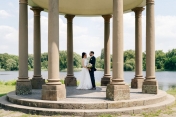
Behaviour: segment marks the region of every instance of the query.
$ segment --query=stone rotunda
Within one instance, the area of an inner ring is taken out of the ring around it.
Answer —
[[[28,113],[48,115],[59,114],[86,116],[94,116],[102,114],[133,114],[156,111],[160,109],[164,109],[168,106],[174,104],[175,98],[162,91],[158,90],[158,84],[155,75],[155,23],[154,4],[154,0],[19,0],[19,75],[16,86],[16,90],[8,94],[0,99],[0,105],[4,108],[9,109],[20,110]],[[77,82],[73,72],[73,21],[76,16],[88,17],[101,16],[104,20],[104,50],[105,54],[104,61],[105,68],[103,77],[101,80],[101,87],[97,87],[97,91],[76,90]],[[124,63],[123,58],[123,14],[127,12],[135,12],[135,75],[131,82],[131,89],[124,81],[123,67]],[[59,76],[59,14],[64,15],[67,20],[67,75],[63,85],[60,81]],[[41,73],[41,44],[40,15],[41,11],[48,12],[48,78],[46,84]],[[34,74],[32,79],[30,80],[28,76],[28,4],[34,13]],[[146,76],[144,77],[142,73],[142,12],[146,6]],[[113,60],[112,77],[110,73],[110,41],[109,37],[110,33],[110,18],[113,18],[113,29],[112,27],[113,36],[112,40]]]

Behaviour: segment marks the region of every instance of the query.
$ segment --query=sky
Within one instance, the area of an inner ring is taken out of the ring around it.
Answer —
[[[94,51],[96,56],[100,56],[101,50],[104,45],[104,21],[102,17],[75,17],[73,21],[73,35],[74,49],[73,51],[79,54],[83,52],[89,53],[89,51]],[[175,4],[176,6],[176,0],[155,0],[155,30],[156,43],[155,50],[162,50],[166,52],[176,47],[176,9]],[[19,0],[4,0],[0,2],[0,53],[7,53],[11,54],[18,55],[18,31],[19,19],[18,21],[19,15]],[[124,50],[135,49],[135,19],[134,14],[135,13],[132,12],[124,14]],[[47,52],[48,50],[48,14],[45,12],[41,12],[41,49],[42,53]],[[63,15],[59,15],[59,50],[67,50],[67,33],[66,35],[67,27],[66,20]],[[28,6],[28,28],[29,26],[28,33],[28,44],[29,44],[28,48],[29,54],[33,54],[33,13]],[[146,10],[144,10],[142,16],[143,43],[142,47],[145,52],[146,32],[145,33],[146,26]],[[111,21],[111,44],[112,42],[112,19]],[[111,53],[112,51],[112,45],[111,47]]]

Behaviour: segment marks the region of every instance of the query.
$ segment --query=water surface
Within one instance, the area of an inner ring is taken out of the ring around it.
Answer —
[[[159,88],[163,90],[166,90],[171,87],[176,87],[176,72],[173,72],[164,71],[160,72],[156,72],[156,79],[157,79],[159,84]],[[0,71],[0,81],[7,81],[17,79],[18,75],[18,71]],[[132,70],[132,72],[124,72],[124,78],[126,83],[130,84],[132,77],[133,79],[135,74]],[[102,71],[96,71],[95,74],[95,78],[96,82],[100,82],[102,77],[103,77],[104,72]],[[48,71],[42,71],[42,75],[44,79],[47,79],[48,77]],[[60,72],[60,78],[63,79],[65,78],[66,74],[66,72]],[[76,78],[80,78],[79,75],[80,77],[80,72],[74,72]],[[33,71],[29,71],[29,73],[28,73],[30,78],[32,78],[33,74]],[[144,77],[145,76],[145,72],[143,72]]]

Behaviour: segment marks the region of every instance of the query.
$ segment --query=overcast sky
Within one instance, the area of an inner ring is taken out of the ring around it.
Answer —
[[[83,51],[88,53],[91,50],[95,51],[95,56],[99,56],[102,49],[104,45],[104,21],[102,17],[75,17],[73,23],[74,37],[73,35],[74,41],[74,52],[81,54]],[[160,50],[167,51],[176,48],[176,9],[175,4],[176,6],[176,0],[155,0],[155,5],[156,27],[156,50]],[[18,55],[18,30],[19,4],[19,0],[3,0],[0,4],[0,53],[6,53]],[[135,28],[134,24],[134,12],[124,14],[124,50],[134,49],[135,45],[134,46],[134,41],[135,37],[134,32]],[[41,18],[41,33],[42,53],[47,52],[48,48],[47,44],[48,40],[48,14],[42,11]],[[60,30],[59,35],[60,33],[60,50],[66,50],[66,19],[61,14],[59,17]],[[29,53],[32,54],[33,52],[33,13],[30,9],[29,12],[28,18],[29,22]],[[145,51],[145,36],[146,32],[145,31],[145,18],[146,18],[144,10],[143,15],[143,21],[142,19],[143,25],[143,51]],[[112,26],[112,20],[111,23]],[[112,29],[111,32],[112,34]]]

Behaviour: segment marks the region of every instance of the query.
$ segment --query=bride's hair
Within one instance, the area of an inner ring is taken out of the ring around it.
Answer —
[[[84,58],[84,55],[87,53],[83,52],[82,54],[82,58]]]

